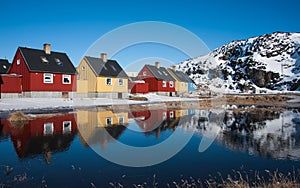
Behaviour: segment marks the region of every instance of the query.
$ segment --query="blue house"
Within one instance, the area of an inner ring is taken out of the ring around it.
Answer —
[[[193,80],[186,74],[184,73],[182,74],[188,81],[188,90],[189,92],[194,91],[195,91],[197,87]]]

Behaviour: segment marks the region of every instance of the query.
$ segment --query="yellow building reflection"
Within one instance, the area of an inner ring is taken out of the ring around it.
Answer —
[[[125,126],[128,124],[128,112],[116,112],[112,110],[108,110],[96,108],[95,109],[83,110],[77,110],[77,124],[79,132],[79,136],[82,143],[85,146],[97,144],[100,144],[102,148],[106,148],[108,143],[113,140],[118,138],[126,128]]]

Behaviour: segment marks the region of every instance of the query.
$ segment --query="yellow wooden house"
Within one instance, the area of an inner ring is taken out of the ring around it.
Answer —
[[[79,96],[81,95],[84,97],[91,97],[114,98],[128,98],[128,77],[117,61],[107,59],[107,55],[103,52],[99,58],[95,57],[85,56],[81,61],[77,69],[78,74],[77,77],[77,92]]]
[[[175,83],[175,85],[176,95],[179,96],[183,95],[184,93],[188,93],[188,85],[189,79],[188,81],[184,75],[183,75],[184,73],[180,71],[175,70],[174,68],[172,69],[168,68],[167,70],[172,77],[176,80]]]

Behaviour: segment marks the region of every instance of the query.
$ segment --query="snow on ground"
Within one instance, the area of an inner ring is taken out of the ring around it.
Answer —
[[[191,98],[184,98],[174,97],[160,96],[153,94],[148,94],[144,95],[139,95],[148,98],[148,101],[137,101],[121,99],[96,98],[76,98],[72,99],[54,98],[10,98],[0,99],[0,111],[13,111],[17,110],[40,109],[46,109],[71,108],[88,107],[99,106],[120,105],[143,104],[156,103],[172,101],[194,101],[199,99]]]

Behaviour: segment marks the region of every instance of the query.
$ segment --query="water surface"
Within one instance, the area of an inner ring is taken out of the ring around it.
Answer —
[[[109,183],[119,182],[126,187],[145,182],[151,185],[155,176],[155,181],[162,186],[183,179],[193,178],[208,179],[209,175],[216,176],[219,172],[225,176],[236,170],[248,172],[270,170],[278,170],[286,173],[296,169],[300,169],[300,114],[298,109],[274,109],[256,108],[246,109],[242,108],[227,110],[202,110],[182,108],[154,109],[145,107],[132,110],[119,108],[101,108],[83,109],[72,112],[43,116],[36,116],[28,121],[16,124],[8,121],[6,116],[1,119],[0,134],[0,185],[18,187],[110,187]],[[117,146],[118,142],[137,147],[149,147],[165,142],[175,133],[181,135],[193,134],[189,142],[181,151],[165,162],[151,166],[138,168],[121,166],[108,161],[97,154],[94,150],[107,151]],[[214,138],[212,144],[203,152],[199,152],[199,143],[205,139]]]

